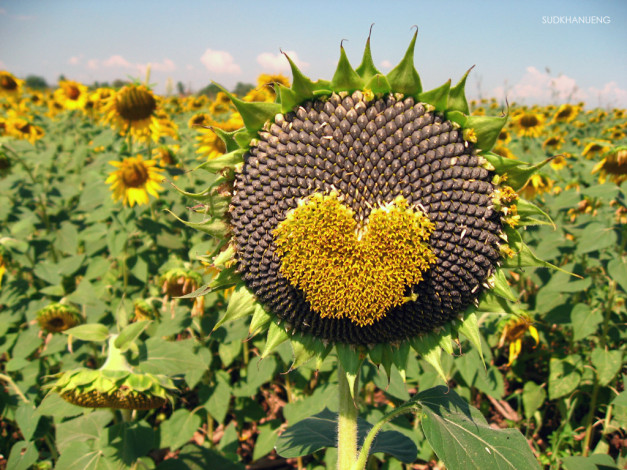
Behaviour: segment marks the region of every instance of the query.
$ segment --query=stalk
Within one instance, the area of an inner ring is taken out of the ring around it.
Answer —
[[[357,459],[357,423],[358,411],[350,391],[348,382],[345,371],[338,360],[339,401],[338,432],[338,470],[351,470]],[[355,388],[357,391],[357,382]]]

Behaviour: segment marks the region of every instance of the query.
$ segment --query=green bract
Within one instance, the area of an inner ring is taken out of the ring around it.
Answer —
[[[413,63],[415,34],[401,62],[385,76],[375,68],[368,39],[360,66],[353,70],[342,46],[336,71],[331,80],[309,80],[286,54],[294,79],[291,87],[276,85],[276,103],[246,102],[229,94],[245,125],[242,129],[229,133],[216,129],[229,152],[198,167],[217,175],[212,186],[198,194],[184,193],[204,205],[205,220],[187,224],[223,241],[213,261],[222,273],[195,295],[236,285],[226,312],[215,327],[243,316],[251,316],[250,334],[268,331],[263,357],[288,339],[293,346],[295,368],[314,357],[321,361],[335,344],[341,363],[349,375],[355,375],[364,356],[390,370],[393,363],[404,372],[411,345],[441,373],[440,349],[453,353],[452,342],[461,332],[480,349],[477,315],[497,295],[504,312],[510,311],[507,302],[515,300],[500,267],[549,266],[531,253],[516,227],[552,222],[544,212],[515,193],[539,167],[504,158],[490,152],[508,117],[470,116],[465,93],[466,74],[454,87],[450,82],[425,92]],[[370,214],[379,214],[378,233],[387,233],[385,243],[396,244],[393,233],[403,240],[398,246],[415,248],[395,251],[401,258],[419,249],[433,259],[421,265],[420,275],[392,279],[391,289],[404,295],[377,296],[377,287],[389,285],[389,273],[403,271],[383,270],[401,259],[388,259],[370,224]],[[337,243],[339,231],[323,221],[342,220],[350,213],[355,240]],[[434,226],[423,239],[411,231],[423,221]],[[357,312],[346,312],[345,305],[364,305],[365,299],[377,305]],[[316,275],[322,254],[331,265],[327,275]],[[301,250],[300,244],[315,239],[315,249]]]

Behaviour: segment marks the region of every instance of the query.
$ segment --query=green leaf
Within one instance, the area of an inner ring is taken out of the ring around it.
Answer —
[[[466,99],[465,92],[465,87],[467,78],[470,72],[474,66],[466,72],[462,78],[454,87],[450,88],[447,107],[451,111],[457,111],[461,113],[466,115],[470,114],[469,107]]]
[[[516,204],[517,212],[520,217],[519,222],[519,226],[544,225],[549,225],[555,228],[555,224],[548,214],[532,203],[522,198],[520,198]]]
[[[471,407],[452,390],[444,386],[439,386],[420,393],[413,399],[422,406],[421,426],[430,445],[449,470],[488,469],[507,469],[511,470],[540,468],[524,436],[516,429],[493,429],[478,410]]]
[[[622,366],[622,358],[623,354],[622,351],[618,350],[609,351],[598,347],[591,352],[591,361],[596,370],[598,381],[601,386],[605,386],[609,384],[619,372]]]
[[[227,168],[233,168],[244,161],[243,157],[246,152],[246,149],[238,149],[225,154],[224,154],[212,159],[208,160],[194,169],[194,171],[198,169],[203,169],[211,173],[217,173]]]
[[[618,237],[615,231],[612,227],[608,227],[604,224],[594,222],[587,226],[580,237],[577,242],[575,253],[580,255],[609,248],[615,246],[618,241]]]
[[[38,425],[41,415],[36,412],[35,406],[30,403],[21,402],[15,412],[15,418],[23,437],[26,441],[30,441]]]
[[[270,453],[274,448],[278,436],[279,424],[280,424],[278,420],[272,420],[262,425],[258,426],[258,435],[253,452],[253,461],[256,461]]]
[[[252,318],[250,324],[249,329],[249,333],[251,337],[266,329],[271,322],[274,317],[266,311],[261,304],[257,304]]]
[[[231,388],[228,381],[222,378],[219,374],[217,377],[217,382],[208,399],[204,406],[210,415],[219,423],[223,423],[228,411],[231,397]]]
[[[549,399],[552,400],[566,396],[573,392],[579,386],[581,379],[581,372],[575,359],[569,357],[564,359],[550,358],[550,369],[548,385]]]
[[[155,445],[155,434],[152,428],[144,421],[136,421],[134,422],[123,422],[107,428],[100,439],[99,446],[102,451],[108,458],[127,468],[131,468],[139,458],[146,455]]]
[[[109,470],[117,467],[109,460],[108,460],[100,449],[94,449],[94,446],[84,442],[74,442],[65,449],[61,454],[56,464],[55,468],[67,470]]]
[[[412,96],[418,96],[422,89],[421,81],[419,75],[414,66],[414,57],[415,45],[418,31],[417,29],[402,60],[396,67],[387,74],[387,78],[394,93],[401,93]]]
[[[536,411],[542,407],[546,398],[546,392],[544,388],[531,381],[527,381],[524,386],[522,398],[525,417],[529,420]]]
[[[162,461],[157,467],[157,470],[204,470],[208,469],[231,470],[245,470],[245,465],[234,462],[228,459],[216,450],[201,447],[196,444],[189,444],[182,448],[177,457]]]
[[[533,165],[517,160],[510,159],[490,152],[482,152],[481,154],[489,163],[495,167],[496,171],[500,174],[506,173],[508,175],[507,184],[509,185],[516,191],[520,190],[527,182],[531,176],[544,166],[551,161],[552,158],[548,158],[541,162]]]
[[[510,301],[515,302],[518,300],[516,296],[513,293],[507,281],[505,273],[503,269],[499,269],[493,274],[494,287],[492,288],[492,292],[497,295]]]
[[[315,85],[309,78],[304,75],[292,60],[286,53],[283,53],[288,60],[292,73],[292,84],[291,88],[301,102],[314,96]]]
[[[360,367],[363,361],[359,356],[359,352],[351,345],[343,343],[336,343],[336,349],[338,358],[346,375],[352,397],[354,398],[355,389],[354,389]]]
[[[610,470],[614,469],[618,470],[619,468],[611,456],[606,454],[594,454],[588,457],[578,456],[567,456],[563,458],[562,462],[564,466],[564,470]]]
[[[478,321],[475,313],[474,312],[466,314],[461,324],[457,330],[464,335],[473,345],[477,350],[483,362],[485,368],[485,362],[482,349],[481,338],[479,331]]]
[[[435,369],[439,376],[447,383],[448,378],[442,367],[441,360],[441,352],[442,350],[439,343],[439,338],[437,338],[432,334],[426,334],[419,337],[412,338],[411,345],[414,350]]]
[[[151,320],[145,320],[132,323],[124,328],[119,334],[114,343],[115,347],[122,351],[126,351],[131,345],[151,323]]]
[[[194,434],[201,425],[202,421],[200,416],[185,409],[177,409],[167,420],[160,424],[159,428],[160,432],[160,444],[159,448],[168,448],[172,451],[175,451],[190,441]]]
[[[17,442],[12,446],[6,466],[6,470],[30,470],[39,458],[39,453],[34,443],[23,440]]]
[[[573,341],[576,342],[581,340],[593,334],[597,331],[598,326],[603,320],[603,316],[601,312],[597,310],[593,310],[586,304],[579,303],[571,310],[571,322],[573,329]]]
[[[572,275],[572,274],[565,270],[541,259],[536,256],[531,250],[522,240],[520,233],[510,227],[506,227],[504,230],[507,236],[509,245],[514,252],[513,257],[506,257],[503,262],[502,266],[508,268],[539,267],[545,267],[550,268]]]
[[[156,374],[161,374],[172,376],[183,375],[189,371],[206,370],[206,364],[200,357],[193,353],[193,340],[188,340],[173,342],[164,340],[160,338],[151,338],[145,341],[147,358],[139,364],[138,368],[145,372]]]
[[[340,51],[340,58],[335,72],[331,82],[332,91],[338,92],[343,91],[351,92],[363,88],[364,81],[351,66],[344,49],[341,44]]]
[[[278,439],[275,447],[279,455],[286,458],[294,458],[310,454],[324,448],[337,447],[337,414],[325,408],[323,411],[301,421],[287,428]],[[417,450],[412,440],[397,431],[386,431],[378,433],[371,448],[371,454],[382,452],[390,455],[405,463],[411,463],[416,459]],[[365,437],[373,425],[358,417],[358,448],[362,444]]]
[[[234,290],[230,297],[225,314],[216,324],[213,329],[213,332],[226,323],[243,317],[252,315],[255,311],[256,301],[254,295],[243,285]]]
[[[608,273],[611,278],[618,283],[618,284],[623,290],[623,291],[627,292],[627,263],[620,258],[614,258],[608,263],[607,270]]]
[[[64,331],[63,332],[64,334],[71,335],[80,340],[86,341],[101,342],[106,340],[110,335],[109,331],[105,325],[92,323],[93,324],[86,324],[77,326]]]
[[[97,439],[107,424],[110,423],[114,416],[110,410],[100,410],[89,414],[58,424],[56,428],[56,444],[61,454],[65,454],[68,448],[74,444]]]

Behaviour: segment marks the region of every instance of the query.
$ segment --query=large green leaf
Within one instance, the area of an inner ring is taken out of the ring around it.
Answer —
[[[7,463],[6,470],[30,470],[37,460],[38,460],[39,454],[35,445],[33,442],[29,442],[22,440],[23,441],[16,442],[11,449]]]
[[[550,363],[550,370],[548,386],[549,394],[549,399],[553,400],[571,394],[577,387],[581,380],[580,362],[577,356],[572,356],[564,359],[551,358]]]
[[[602,386],[608,385],[621,369],[622,365],[622,359],[623,355],[622,351],[617,350],[609,351],[602,348],[596,348],[592,351],[591,358],[592,363],[596,370],[599,384]]]
[[[420,393],[413,399],[422,406],[422,414],[421,425],[427,439],[437,455],[445,464],[448,470],[497,470],[506,469],[515,470],[540,468],[524,436],[516,429],[493,429],[478,410],[471,407],[453,391],[443,386],[438,386]]]
[[[238,463],[231,461],[215,450],[201,447],[195,444],[189,444],[182,448],[177,457],[169,459],[163,461],[157,466],[157,470],[204,470],[208,469],[231,470],[244,470],[245,468],[243,464]]]
[[[168,448],[173,452],[189,442],[201,424],[201,420],[200,416],[185,409],[178,409],[165,421],[159,426],[160,434],[160,448]]]
[[[279,455],[288,458],[292,458],[307,455],[324,448],[337,447],[337,414],[325,408],[322,412],[298,422],[287,429],[278,439],[275,447]],[[386,431],[378,433],[371,448],[371,454],[381,452],[391,455],[401,461],[408,463],[413,462],[417,454],[417,450],[412,440],[397,431]],[[358,417],[358,446],[360,447],[365,437],[373,425]]]

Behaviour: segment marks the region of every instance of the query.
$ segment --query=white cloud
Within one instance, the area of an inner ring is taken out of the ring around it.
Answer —
[[[388,70],[392,68],[393,64],[388,60],[382,60],[384,61],[380,62],[380,66],[382,69],[386,69]]]
[[[592,106],[605,106],[609,105],[620,106],[627,106],[627,91],[619,88],[616,82],[608,82],[603,88],[589,87],[585,90],[579,86],[574,78],[562,74],[557,77],[552,77],[547,73],[541,71],[530,65],[521,79],[513,85],[508,87],[498,87],[493,90],[494,96],[498,99],[506,98],[510,101],[520,101],[530,103],[551,103],[558,104],[566,102],[574,102],[583,101]]]
[[[87,62],[87,68],[94,70],[96,70],[100,67],[99,62],[97,59],[89,59]]]
[[[175,64],[172,60],[166,58],[161,62],[151,62],[150,65],[152,70],[163,72],[167,72],[176,70],[177,68]]]
[[[102,66],[109,68],[135,68],[138,66],[135,66],[129,62],[124,58],[120,55],[112,55],[107,59],[102,62]]]
[[[285,72],[289,72],[290,70],[289,62],[283,53],[273,54],[269,52],[264,52],[257,56],[257,63],[262,66],[264,70],[272,73]],[[303,69],[307,68],[309,64],[300,60],[296,52],[292,51],[284,51],[299,68]]]
[[[186,70],[191,71],[195,69],[195,67],[193,65],[189,64],[186,65]]]
[[[241,70],[240,66],[235,63],[231,54],[225,51],[216,51],[211,49],[207,49],[200,58],[200,60],[210,72],[218,73],[239,74]]]
[[[68,64],[73,65],[78,65],[80,62],[82,58],[82,55],[78,55],[80,56],[73,56],[68,59]]]

